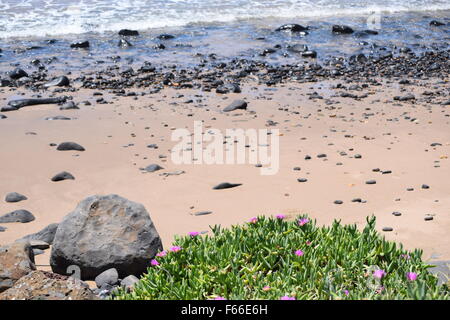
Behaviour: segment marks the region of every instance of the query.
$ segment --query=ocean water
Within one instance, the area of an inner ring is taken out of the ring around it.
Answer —
[[[450,0],[225,0],[67,0],[0,0],[0,38],[22,37],[31,36],[52,36],[93,32],[117,31],[123,28],[143,30],[155,28],[178,27],[194,24],[226,23],[247,20],[270,18],[285,18],[283,19],[364,15],[368,16],[374,12],[381,14],[402,12],[450,10]]]
[[[323,63],[332,57],[347,57],[353,54],[377,55],[407,47],[416,52],[431,50],[450,50],[450,0],[239,0],[77,0],[0,0],[0,78],[13,67],[20,66],[32,71],[43,64],[49,73],[58,74],[71,71],[104,69],[110,66],[121,67],[138,66],[145,61],[158,65],[185,67],[198,66],[211,54],[217,56],[216,61],[225,61],[236,58],[242,58],[263,61],[274,64],[302,63],[316,59],[307,59],[289,51],[289,46],[303,44],[318,52],[317,62]],[[362,36],[357,34],[336,36],[331,33],[332,24],[347,24],[357,31],[369,29],[379,31],[378,35]],[[128,38],[132,46],[126,49],[117,47],[120,37],[116,32],[123,28],[139,30],[140,36]],[[277,27],[286,23],[297,23],[310,27],[308,35],[274,31]],[[88,40],[91,47],[87,50],[70,49],[71,42]],[[176,37],[170,40],[161,40],[156,36],[169,33]],[[430,20],[439,20],[446,25],[439,27],[429,26]],[[275,48],[275,52],[265,55],[260,54],[265,50]],[[154,47],[162,44],[166,47],[163,51]]]

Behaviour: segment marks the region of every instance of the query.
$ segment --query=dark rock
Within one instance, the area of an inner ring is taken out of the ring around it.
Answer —
[[[201,212],[197,212],[192,215],[196,216],[202,216],[212,214],[212,211],[199,211]]]
[[[393,212],[391,213],[395,216],[400,216],[403,215],[399,212]]]
[[[65,76],[60,76],[62,77],[58,77],[45,84],[44,83],[44,87],[48,88],[49,87],[56,86],[60,87],[65,86],[69,86],[70,82],[70,80]]]
[[[366,184],[371,185],[376,184],[376,180],[370,180],[366,181]]]
[[[424,184],[420,187],[422,187],[422,189],[429,189],[430,187],[428,185]]]
[[[68,179],[75,180],[75,177],[71,174],[68,172],[64,171],[57,174],[53,177],[52,176],[51,181],[56,182],[66,180]]]
[[[309,51],[302,52],[301,55],[302,57],[309,58],[316,58],[317,56],[317,52],[312,50],[307,50]]]
[[[426,221],[430,221],[434,219],[433,216],[427,216],[423,219]]]
[[[55,116],[53,117],[46,117],[45,120],[53,121],[54,120],[71,120],[71,118],[70,117],[62,116]]]
[[[20,209],[21,210],[16,210],[6,214],[2,216],[0,216],[0,223],[11,223],[15,222],[26,223],[36,220],[32,213],[26,210]]]
[[[306,182],[309,181],[305,178],[300,178],[296,180],[299,182],[303,182],[301,183]]]
[[[118,47],[122,48],[126,48],[134,46],[131,43],[125,39],[120,39],[118,43]]]
[[[7,228],[0,226],[0,232],[2,232],[6,231]]]
[[[123,29],[119,31],[118,34],[122,36],[139,36],[139,32],[135,30]]]
[[[20,68],[16,68],[8,74],[11,79],[16,80],[24,77],[28,77],[28,74],[24,70]]]
[[[79,109],[79,107],[72,101],[68,101],[59,108],[61,110],[66,110]]]
[[[0,119],[5,119],[8,117],[2,114],[0,114]]]
[[[19,202],[25,200],[27,200],[27,197],[23,195],[16,192],[11,192],[6,195],[5,200],[7,202]]]
[[[230,105],[223,109],[224,112],[228,112],[233,111],[239,109],[247,109],[247,102],[246,102],[243,100],[234,100]]]
[[[80,266],[82,279],[93,279],[107,269],[116,268],[121,278],[131,274],[138,277],[145,272],[150,265],[150,261],[162,248],[162,242],[148,213],[142,205],[128,200],[116,195],[107,196],[94,196],[87,198],[80,203],[73,212],[66,216],[58,227],[53,244],[50,263],[54,272],[65,275],[68,266],[75,265]]]
[[[297,32],[301,32],[306,31],[310,28],[297,24],[285,24],[276,29],[275,31],[284,31]]]
[[[64,143],[60,143],[57,148],[58,151],[68,151],[72,150],[79,151],[85,151],[85,148],[78,144],[74,142],[62,142]]]
[[[294,44],[296,45],[288,46],[287,48],[289,51],[297,53],[303,53],[308,51],[309,50],[307,45],[299,44]]]
[[[175,37],[175,36],[168,34],[162,34],[156,37],[161,40],[167,40],[174,39]]]
[[[241,184],[234,184],[226,182],[219,184],[212,188],[215,190],[219,190],[232,188],[243,185]]]
[[[431,26],[443,26],[446,24],[441,22],[440,21],[434,20],[433,20],[428,24]]]
[[[383,226],[382,231],[386,232],[390,232],[394,230],[393,229],[392,227],[384,227]]]
[[[351,28],[347,26],[343,25],[333,25],[332,30],[333,33],[336,34],[350,34],[354,32],[355,31]]]
[[[52,244],[59,224],[55,223],[49,225],[40,231],[36,233],[28,235],[20,239],[21,240],[26,240],[30,241],[35,240],[43,241],[51,245]]]
[[[334,204],[339,204],[337,205],[343,204],[343,201],[341,200],[336,200],[335,199]]]
[[[145,171],[150,172],[154,172],[162,169],[165,169],[157,164],[152,164],[148,166],[143,169]]]
[[[108,284],[112,286],[114,286],[119,283],[119,276],[118,271],[114,268],[112,268],[105,271],[100,274],[95,278],[95,282],[98,288],[102,288],[104,284]]]
[[[25,242],[16,242],[10,245],[0,247],[0,293],[14,286],[14,285],[19,279],[36,269],[34,262],[34,256],[30,244]]]
[[[68,99],[65,97],[56,97],[58,98],[53,98],[33,99],[24,99],[12,100],[8,102],[8,106],[13,107],[11,108],[19,109],[26,106],[36,105],[45,104],[56,104],[61,103],[66,101]]]
[[[79,42],[73,43],[69,46],[72,48],[89,48],[90,46],[90,45],[89,41],[82,41],[84,42]]]

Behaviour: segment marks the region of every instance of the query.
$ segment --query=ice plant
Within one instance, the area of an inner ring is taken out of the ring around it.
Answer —
[[[295,299],[297,298],[288,296],[284,296],[279,299],[281,300],[297,300]]]
[[[196,231],[192,232],[189,232],[188,235],[192,237],[196,237],[196,236],[200,235],[200,233]]]
[[[262,289],[262,290],[267,292],[268,291],[272,288],[269,286],[264,286]]]
[[[299,256],[303,256],[304,254],[305,253],[301,250],[297,250],[296,252],[295,250],[295,255]]]
[[[302,226],[308,223],[309,221],[309,219],[307,218],[302,218],[298,220],[299,227],[300,226]]]
[[[418,276],[417,273],[413,272],[407,272],[406,276],[409,281],[414,281],[416,280]]]
[[[226,300],[224,297],[218,296],[213,299],[215,300]]]
[[[286,216],[282,214],[277,214],[276,217],[278,220],[282,220],[285,219]]]
[[[349,291],[348,290],[344,290],[344,293],[347,297],[349,295]]]
[[[182,248],[178,246],[174,246],[170,248],[170,251],[173,252],[177,252],[181,251]]]
[[[167,252],[166,251],[162,251],[158,253],[155,255],[158,257],[163,257],[167,255]]]
[[[377,278],[378,279],[383,279],[381,278],[385,277],[386,273],[384,270],[380,269],[376,270],[373,273],[373,277]]]
[[[250,223],[255,224],[258,220],[258,218],[256,217],[254,217],[250,219],[249,222]]]
[[[152,259],[151,261],[151,265],[154,266],[158,266],[159,264],[159,263],[156,259]]]

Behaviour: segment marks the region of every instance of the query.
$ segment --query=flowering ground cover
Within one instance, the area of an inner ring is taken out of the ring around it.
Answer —
[[[437,277],[427,270],[431,267],[421,260],[422,250],[406,251],[397,243],[386,241],[375,229],[375,217],[367,218],[367,224],[361,232],[356,225],[343,225],[337,220],[330,226],[320,226],[305,216],[298,217],[293,221],[289,221],[282,214],[274,217],[254,217],[245,224],[224,229],[219,226],[213,226],[211,236],[194,231],[185,236],[176,238],[173,247],[157,254],[147,272],[130,293],[122,289],[114,295],[114,299],[234,299],[269,299],[273,300],[326,299],[450,299],[450,292],[447,285],[438,285]]]

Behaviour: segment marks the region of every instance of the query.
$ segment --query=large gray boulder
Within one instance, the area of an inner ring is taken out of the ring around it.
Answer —
[[[148,213],[143,205],[128,200],[117,195],[100,196],[96,195],[87,198],[78,204],[75,210],[64,218],[58,227],[53,243],[50,262],[53,272],[65,275],[73,273],[69,270],[80,269],[81,280],[93,280],[104,271],[113,268],[117,269],[121,279],[129,275],[141,276],[149,267],[151,259],[162,249],[162,243],[158,233]]]

